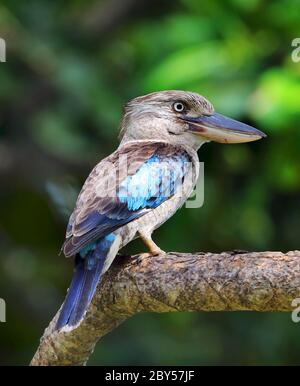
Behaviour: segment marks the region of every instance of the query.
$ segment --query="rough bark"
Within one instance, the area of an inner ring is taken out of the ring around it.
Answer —
[[[300,251],[282,252],[250,252],[234,251],[219,254],[211,253],[184,254],[180,253],[170,253],[165,256],[149,257],[118,257],[112,267],[104,276],[82,323],[75,329],[65,332],[53,331],[58,314],[54,318],[44,333],[37,351],[30,365],[85,365],[98,340],[128,318],[140,312],[201,311],[289,311],[293,309],[291,303],[294,298],[300,297]]]

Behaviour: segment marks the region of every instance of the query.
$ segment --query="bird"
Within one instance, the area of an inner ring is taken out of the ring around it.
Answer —
[[[204,143],[212,141],[222,143],[240,143],[258,140],[266,136],[263,132],[253,127],[215,112],[212,103],[198,93],[178,90],[164,90],[137,97],[125,104],[119,130],[120,143],[116,151],[98,163],[91,172],[86,180],[78,197],[74,210],[69,219],[62,251],[66,257],[74,257],[75,266],[73,278],[56,322],[56,330],[76,328],[82,321],[95,292],[97,286],[103,275],[109,268],[119,250],[136,238],[140,238],[152,256],[166,254],[152,239],[152,233],[173,215],[185,202],[192,193],[199,175],[199,161],[197,152]]]

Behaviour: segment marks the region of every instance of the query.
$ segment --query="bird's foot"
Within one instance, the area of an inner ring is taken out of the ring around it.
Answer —
[[[152,248],[149,253],[149,255],[154,256],[162,255],[166,255],[166,252],[161,249],[160,248],[156,246],[156,248]]]
[[[149,249],[149,253],[143,254],[144,255],[148,255],[148,257],[150,256],[165,255],[166,253],[166,252],[159,248],[154,242],[151,238],[151,235],[147,235],[140,232],[140,237],[143,242],[148,249]]]
[[[145,252],[138,255],[136,259],[137,264],[139,264],[142,260],[150,257],[159,256],[165,256],[166,254],[167,253],[159,248],[153,251],[149,252]]]

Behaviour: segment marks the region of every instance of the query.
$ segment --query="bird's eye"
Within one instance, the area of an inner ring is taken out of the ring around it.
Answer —
[[[181,113],[185,111],[186,111],[186,105],[182,102],[175,102],[173,105],[174,112],[175,111]]]

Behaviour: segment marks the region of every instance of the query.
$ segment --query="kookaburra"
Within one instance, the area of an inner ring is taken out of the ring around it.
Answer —
[[[108,269],[119,250],[138,236],[144,243],[152,255],[165,253],[152,241],[152,233],[178,210],[185,202],[191,193],[197,181],[199,171],[197,150],[206,142],[213,141],[223,143],[238,143],[254,141],[266,137],[264,133],[250,126],[216,113],[212,104],[202,96],[192,92],[170,90],[157,92],[135,98],[126,104],[120,126],[120,144],[116,151],[97,164],[88,177],[80,193],[74,210],[70,217],[62,250],[66,257],[75,256],[75,273],[62,308],[56,325],[57,329],[77,326],[82,319],[103,273]]]

